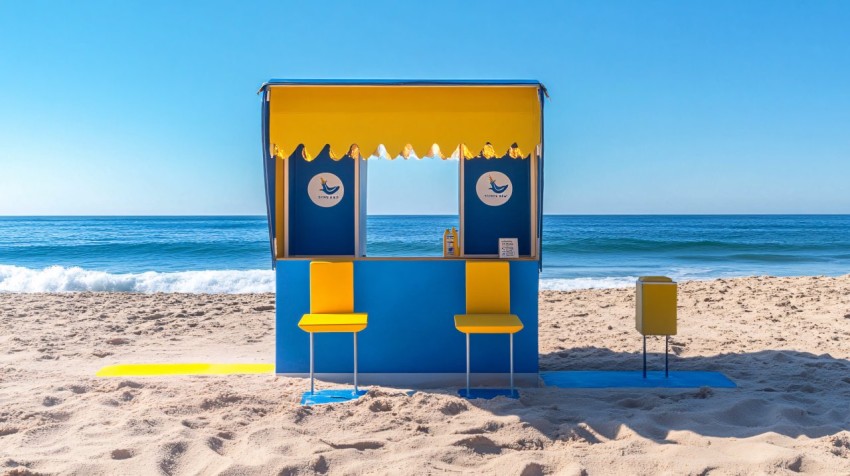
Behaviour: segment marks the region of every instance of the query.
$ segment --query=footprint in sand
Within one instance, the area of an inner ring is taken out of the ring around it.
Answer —
[[[116,449],[111,452],[111,458],[115,460],[123,460],[131,458],[136,454],[132,450],[128,449]]]
[[[180,422],[184,426],[191,429],[197,429],[206,427],[209,423],[199,420],[185,419]]]
[[[56,405],[62,402],[62,400],[57,397],[51,396],[45,396],[42,402],[42,405],[46,407],[51,407]]]
[[[464,403],[459,401],[451,401],[440,407],[441,412],[446,415],[456,415],[460,413],[468,410],[468,406]]]
[[[389,400],[379,399],[381,400],[376,400],[372,402],[369,406],[369,410],[373,412],[386,412],[392,410],[392,405]]]
[[[324,456],[320,455],[311,465],[311,469],[318,474],[326,474],[329,470],[329,464]]]
[[[208,447],[219,455],[223,455],[223,442],[220,438],[216,437],[209,437],[206,442]]]
[[[185,442],[174,442],[164,445],[162,453],[163,455],[159,462],[159,466],[163,473],[169,476],[173,475],[179,463],[182,456],[186,451],[188,446]]]
[[[478,454],[500,454],[503,449],[492,440],[481,435],[474,436],[462,439],[454,443],[454,446],[461,446],[469,449]]]

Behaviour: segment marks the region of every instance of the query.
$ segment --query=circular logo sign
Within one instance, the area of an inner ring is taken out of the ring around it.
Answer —
[[[307,187],[308,194],[313,203],[321,207],[331,207],[337,205],[344,196],[344,187],[342,181],[335,175],[331,173],[319,173],[310,180]]]
[[[483,174],[478,180],[476,184],[476,192],[480,200],[485,204],[491,206],[498,206],[502,205],[508,201],[512,194],[512,184],[508,176],[503,173],[496,171],[492,171]]]

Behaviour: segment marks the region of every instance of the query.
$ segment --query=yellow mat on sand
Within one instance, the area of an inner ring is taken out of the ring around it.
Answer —
[[[274,372],[274,364],[258,364],[254,363],[246,364],[224,364],[202,363],[161,363],[157,364],[124,364],[112,365],[101,368],[95,375],[99,377],[151,376],[182,375],[216,375],[239,374],[261,374]]]

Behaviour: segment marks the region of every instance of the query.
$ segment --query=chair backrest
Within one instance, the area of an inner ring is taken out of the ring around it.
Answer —
[[[354,289],[353,262],[335,262],[313,261],[310,265],[310,313],[318,314],[351,313],[354,309]]]
[[[510,270],[509,263],[504,261],[486,261],[466,260],[466,314],[510,314]]]

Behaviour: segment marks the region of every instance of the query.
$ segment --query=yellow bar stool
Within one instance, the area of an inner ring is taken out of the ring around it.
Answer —
[[[454,315],[455,328],[466,335],[466,396],[470,397],[470,334],[508,334],[510,349],[510,394],[514,394],[513,335],[523,329],[523,325],[518,316],[510,313],[510,269],[508,261],[479,261],[467,260],[466,265],[466,314]]]
[[[355,398],[358,393],[357,366],[357,333],[367,328],[367,313],[354,313],[354,285],[353,262],[329,262],[315,261],[310,263],[310,313],[303,315],[297,326],[310,334],[310,394],[314,396],[314,333],[349,332],[353,333],[354,351],[353,373]]]

